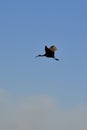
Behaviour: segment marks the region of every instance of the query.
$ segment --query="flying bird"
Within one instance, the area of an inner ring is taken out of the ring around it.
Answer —
[[[41,55],[37,55],[36,57],[43,57],[44,56],[50,58],[54,58],[56,60],[60,60],[56,58],[55,57],[55,52],[57,49],[53,44],[52,47],[51,45],[49,49],[46,45],[45,48],[45,54]]]

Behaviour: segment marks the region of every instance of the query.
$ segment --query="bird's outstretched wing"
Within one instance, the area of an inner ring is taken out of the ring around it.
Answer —
[[[46,45],[45,48],[45,53],[49,53],[49,49]]]
[[[50,50],[50,51],[54,52],[58,49],[53,45],[49,48]]]

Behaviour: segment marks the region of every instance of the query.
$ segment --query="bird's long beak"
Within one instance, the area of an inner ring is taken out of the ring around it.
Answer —
[[[34,57],[40,57],[38,55]]]
[[[39,57],[43,55],[38,55],[35,57]]]

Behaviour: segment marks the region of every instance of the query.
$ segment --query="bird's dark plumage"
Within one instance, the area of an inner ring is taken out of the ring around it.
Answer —
[[[55,58],[54,54],[55,56],[55,52],[57,49],[53,44],[49,49],[46,45],[45,48],[45,54],[41,55],[37,55],[36,57],[41,57],[45,56],[49,58],[54,58],[56,60],[60,60],[56,58]]]

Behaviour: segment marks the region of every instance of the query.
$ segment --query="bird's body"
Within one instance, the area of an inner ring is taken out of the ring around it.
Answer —
[[[45,54],[36,56],[37,57],[41,57],[45,56],[49,58],[53,58],[56,60],[60,60],[56,58],[55,58],[54,53],[55,55],[55,52],[57,49],[53,44],[49,49],[46,45],[45,48]]]

